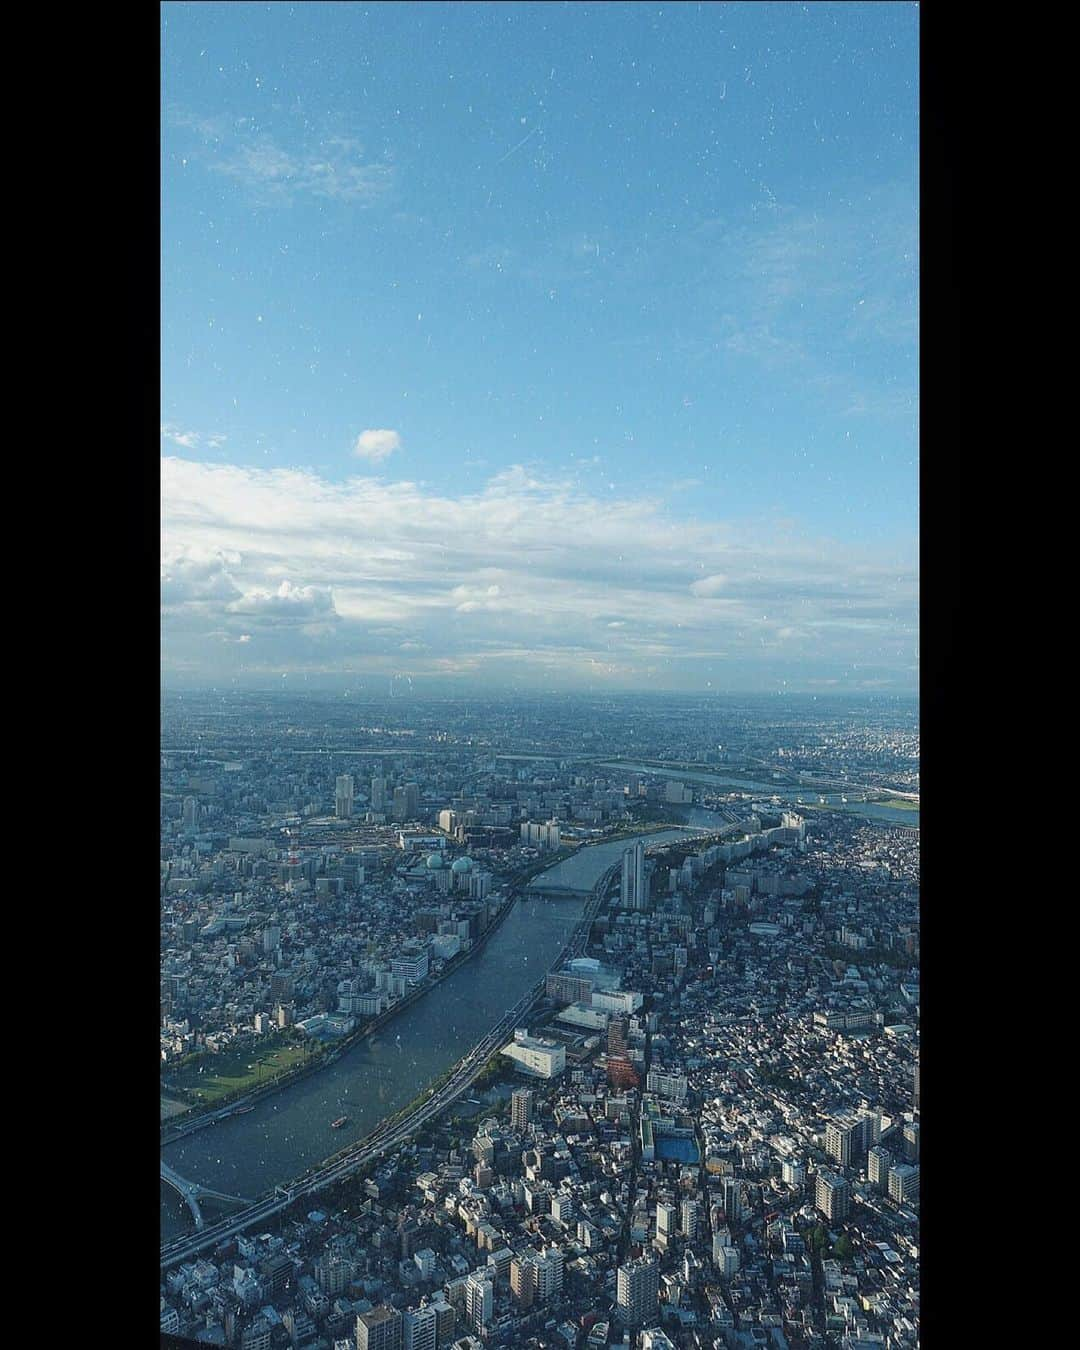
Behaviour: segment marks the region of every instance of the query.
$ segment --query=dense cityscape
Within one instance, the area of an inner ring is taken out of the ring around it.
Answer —
[[[161,764],[161,1332],[247,1350],[432,1350],[487,1347],[913,1347],[919,1344],[919,740],[916,702],[897,698],[625,696],[455,700],[349,692],[292,694],[216,691],[163,697]]]

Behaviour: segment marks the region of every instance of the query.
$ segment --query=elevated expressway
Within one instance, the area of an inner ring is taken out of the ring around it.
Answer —
[[[162,1178],[184,1195],[196,1216],[197,1231],[162,1245],[159,1262],[163,1269],[187,1260],[284,1210],[296,1200],[344,1179],[402,1145],[420,1127],[439,1114],[468,1089],[493,1054],[506,1042],[519,1022],[543,994],[545,981],[540,979],[454,1067],[448,1080],[439,1086],[404,1117],[383,1122],[372,1133],[313,1170],[216,1223],[199,1226],[201,1215],[196,1206],[199,1195],[232,1201],[186,1180],[162,1164]],[[586,944],[589,931],[618,866],[609,867],[594,886],[583,914],[552,968],[580,954]]]
[[[521,1020],[543,995],[545,980],[538,981],[454,1067],[449,1078],[402,1118],[385,1121],[362,1140],[287,1185],[280,1186],[236,1214],[206,1226],[198,1206],[199,1196],[224,1202],[245,1203],[185,1180],[162,1162],[161,1177],[183,1195],[196,1218],[196,1231],[160,1246],[160,1267],[164,1268],[179,1264],[284,1210],[296,1200],[342,1180],[404,1144],[425,1123],[441,1113],[469,1088],[491,1057],[507,1041]],[[588,902],[578,923],[550,969],[556,969],[584,952],[590,930],[621,864],[621,860],[609,865],[589,890],[535,886],[532,893],[589,895]],[[728,824],[719,831],[688,831],[686,837],[696,844],[719,838],[738,827]],[[664,841],[646,848],[648,854],[672,841]]]

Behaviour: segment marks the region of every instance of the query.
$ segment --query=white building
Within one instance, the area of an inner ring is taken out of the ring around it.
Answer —
[[[405,979],[411,986],[420,983],[429,974],[429,954],[426,948],[404,948],[399,956],[393,958],[391,962],[391,975]]]
[[[565,1070],[566,1046],[554,1041],[530,1037],[526,1029],[516,1029],[513,1041],[503,1048],[502,1053],[515,1061],[518,1071],[535,1077],[555,1078]]]
[[[638,1011],[643,1003],[643,994],[633,991],[603,991],[597,990],[591,994],[591,1003],[593,1007],[602,1009],[608,1012],[620,1012],[632,1014]]]
[[[685,1099],[688,1089],[688,1080],[685,1075],[667,1072],[661,1069],[650,1069],[647,1078],[647,1091],[652,1092],[670,1100],[680,1102]]]
[[[713,1259],[719,1274],[726,1279],[731,1279],[739,1271],[740,1261],[738,1250],[730,1246],[718,1246],[714,1244]]]
[[[902,1163],[890,1168],[888,1175],[888,1189],[889,1197],[898,1203],[910,1202],[919,1198],[919,1167],[911,1164]]]
[[[580,1002],[570,1005],[558,1014],[556,1020],[570,1025],[583,1027],[592,1030],[601,1031],[606,1028],[608,1021],[608,1013]]]

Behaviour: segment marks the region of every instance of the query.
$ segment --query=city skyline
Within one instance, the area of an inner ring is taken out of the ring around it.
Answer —
[[[162,657],[166,686],[336,679],[382,689],[392,680],[433,688],[913,693],[917,686],[917,6],[377,6],[167,6],[163,7]]]

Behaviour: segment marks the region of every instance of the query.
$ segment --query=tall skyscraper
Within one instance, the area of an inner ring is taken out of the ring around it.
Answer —
[[[419,787],[415,782],[411,782],[394,789],[391,813],[394,819],[399,822],[415,820],[419,814]]]
[[[645,850],[643,842],[639,839],[630,847],[623,852],[620,891],[620,905],[626,910],[645,910],[647,897],[645,886]]]
[[[659,1266],[654,1258],[642,1257],[617,1268],[616,1304],[620,1318],[626,1326],[641,1326],[655,1319],[658,1310]]]
[[[335,794],[335,814],[338,819],[349,819],[353,816],[354,782],[352,775],[345,774],[336,777]]]
[[[609,1019],[607,1034],[607,1055],[625,1055],[628,1047],[628,1035],[629,1019],[626,1014],[615,1014]]]
[[[532,1119],[533,1099],[533,1092],[526,1088],[519,1088],[512,1093],[511,1102],[511,1127],[518,1132],[524,1132]]]
[[[675,1235],[676,1209],[672,1203],[660,1202],[657,1206],[657,1221],[656,1225],[658,1237],[669,1240]]]
[[[381,776],[374,776],[371,780],[370,790],[371,806],[372,812],[384,813],[386,809],[386,779]]]

